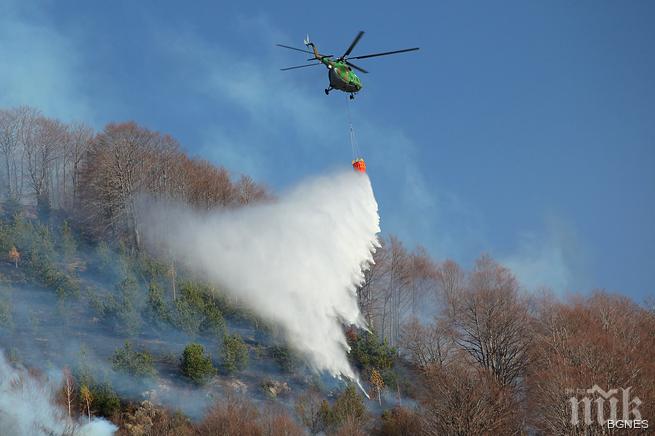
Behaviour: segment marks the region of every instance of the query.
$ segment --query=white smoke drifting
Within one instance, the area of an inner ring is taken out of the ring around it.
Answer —
[[[291,344],[304,353],[314,369],[357,380],[346,356],[347,345],[341,323],[366,326],[357,305],[356,286],[364,280],[363,270],[373,261],[372,254],[378,245],[379,217],[370,181],[366,175],[348,171],[309,180],[272,203],[250,206],[235,210],[201,213],[185,207],[149,203],[146,221],[146,239],[152,244],[173,252],[179,263],[219,286],[221,290],[237,297],[261,316],[282,328]]]
[[[59,435],[82,436],[111,436],[118,428],[106,420],[94,418],[90,423],[83,419],[83,424],[75,423],[66,415],[62,409],[54,404],[53,397],[55,386],[32,376],[24,369],[16,369],[8,364],[0,349],[0,434],[7,435]]]

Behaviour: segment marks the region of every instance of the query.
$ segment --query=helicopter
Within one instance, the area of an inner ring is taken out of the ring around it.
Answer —
[[[363,73],[368,73],[368,71],[350,62],[349,59],[362,59],[401,53],[419,50],[418,47],[379,53],[350,57],[352,51],[365,33],[361,30],[356,36],[346,51],[339,58],[333,58],[333,55],[323,55],[319,53],[315,44],[311,42],[308,35],[304,41],[305,46],[312,49],[311,51],[285,45],[281,44],[276,44],[277,46],[306,53],[314,56],[306,61],[317,61],[311,64],[294,66],[280,69],[284,71],[320,65],[324,65],[328,68],[329,86],[324,91],[327,96],[331,91],[336,89],[350,94],[350,99],[354,99],[354,95],[362,89],[362,84],[360,78],[352,71],[354,69]]]

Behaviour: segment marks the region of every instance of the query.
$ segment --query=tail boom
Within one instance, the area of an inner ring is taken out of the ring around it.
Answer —
[[[311,47],[312,50],[315,58],[326,65],[330,64],[325,60],[326,56],[321,56],[317,49],[316,45],[310,40],[309,36],[308,34],[304,40],[304,42],[305,46],[310,47]]]

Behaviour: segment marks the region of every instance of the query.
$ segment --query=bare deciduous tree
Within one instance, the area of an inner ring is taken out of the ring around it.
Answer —
[[[91,405],[93,401],[93,396],[88,386],[83,384],[80,389],[80,397],[83,403],[83,407],[86,411],[89,422],[91,421]]]
[[[243,206],[266,199],[268,196],[266,189],[262,186],[255,183],[251,177],[243,175],[239,179],[235,186],[236,193],[238,204]]]
[[[79,194],[79,179],[83,162],[94,135],[93,130],[89,127],[81,123],[73,124],[69,129],[69,139],[66,151],[66,163],[70,180],[71,191],[69,207],[74,208],[78,206]]]
[[[423,434],[432,435],[472,435],[501,434],[506,435],[519,434],[521,429],[520,416],[511,392],[505,387],[500,386],[490,374],[478,368],[468,366],[460,361],[444,367],[433,365],[423,375],[424,384],[421,396],[421,417]]]
[[[24,145],[29,181],[39,207],[49,207],[51,187],[51,171],[56,160],[62,157],[64,145],[66,139],[66,127],[58,121],[42,117],[37,117],[23,129],[22,141]]]
[[[447,260],[438,267],[435,278],[437,285],[438,298],[441,299],[442,304],[447,310],[447,316],[454,317],[457,304],[456,304],[460,294],[463,292],[465,285],[465,273],[453,260]]]
[[[454,341],[448,327],[448,324],[443,319],[435,318],[433,323],[425,325],[420,322],[416,319],[412,319],[403,326],[402,339],[403,349],[407,352],[409,360],[417,367],[423,369],[427,368],[433,365],[443,366],[449,361],[454,352]]]
[[[556,434],[605,434],[607,429],[599,425],[594,418],[590,424],[581,421],[576,427],[571,422],[571,411],[568,400],[580,390],[585,391],[596,384],[605,390],[632,387],[632,395],[638,396],[642,402],[640,409],[643,416],[652,416],[655,411],[655,334],[655,323],[644,308],[637,306],[626,298],[598,292],[587,298],[577,298],[567,304],[552,298],[542,298],[537,305],[533,353],[535,354],[528,378],[528,398],[534,427],[546,432]]]
[[[67,407],[68,415],[72,420],[72,412],[73,406],[75,399],[75,394],[76,390],[75,386],[75,382],[70,370],[66,366],[63,370],[63,379],[64,377],[63,386],[63,392]]]
[[[324,403],[325,399],[318,389],[312,386],[307,391],[298,397],[295,403],[295,410],[303,425],[308,428],[311,434],[317,434],[325,430],[325,418],[322,413],[325,409]]]
[[[21,124],[18,110],[0,110],[0,151],[3,155],[4,167],[4,180],[7,198],[20,199],[18,188],[19,180],[19,166],[17,162],[18,155],[20,154],[20,135],[19,131]]]
[[[89,157],[83,170],[82,175],[85,192],[84,198],[85,214],[91,218],[86,221],[93,224],[99,232],[111,231],[115,235],[129,236],[134,248],[140,248],[140,222],[137,201],[140,194],[148,192],[158,192],[168,183],[166,175],[173,173],[167,165],[172,165],[179,145],[171,138],[130,123],[110,124],[93,141],[89,150]]]
[[[460,295],[454,306],[454,313],[451,319],[457,344],[483,368],[489,371],[502,386],[513,384],[523,376],[529,362],[529,348],[531,336],[527,304],[519,293],[518,283],[508,270],[495,262],[489,257],[484,256],[477,261],[466,288]]]

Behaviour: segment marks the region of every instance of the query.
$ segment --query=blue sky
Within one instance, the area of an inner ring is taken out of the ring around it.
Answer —
[[[420,52],[359,61],[371,74],[361,75],[365,88],[350,107],[357,135],[379,202],[383,231],[399,235],[410,247],[420,242],[438,259],[452,258],[468,266],[484,251],[511,266],[527,287],[549,286],[560,292],[603,288],[628,294],[639,301],[655,292],[655,50],[655,3],[649,1],[449,2],[349,2],[335,9],[330,3],[288,2],[164,2],[80,2],[62,1],[24,2],[10,0],[0,3],[0,107],[32,104],[48,115],[67,120],[85,120],[100,129],[107,122],[133,119],[149,128],[173,134],[189,153],[226,166],[234,173],[246,172],[279,192],[308,176],[350,164],[346,94],[323,95],[328,74],[320,67],[284,72],[278,68],[305,63],[304,55],[275,47],[276,42],[299,46],[308,32],[321,50],[340,54],[360,29],[367,32],[353,54],[420,46]]]

